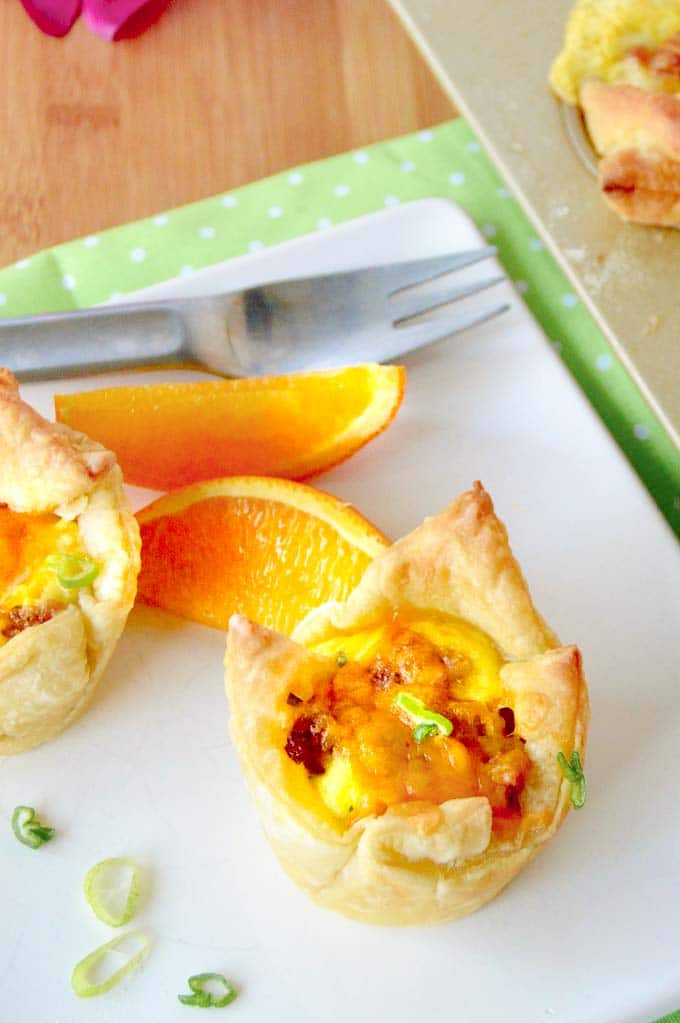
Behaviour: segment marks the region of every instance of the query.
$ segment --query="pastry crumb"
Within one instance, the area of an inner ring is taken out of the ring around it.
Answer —
[[[660,317],[656,314],[651,314],[648,318],[643,328],[642,333],[643,336],[648,336],[656,332],[660,324]]]
[[[585,246],[582,247],[565,249],[565,254],[569,260],[575,263],[583,262],[588,257],[588,252]]]

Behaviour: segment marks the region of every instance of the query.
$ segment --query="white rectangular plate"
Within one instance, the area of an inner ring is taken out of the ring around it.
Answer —
[[[317,1023],[451,1019],[458,1023],[644,1023],[680,1004],[677,935],[680,884],[677,741],[680,730],[678,675],[680,558],[670,530],[520,300],[504,285],[512,310],[502,319],[406,359],[408,382],[403,408],[388,431],[317,484],[354,504],[389,535],[398,538],[480,477],[493,496],[539,608],[563,640],[582,647],[592,700],[587,806],[569,817],[558,837],[492,904],[462,922],[429,928],[383,929],[354,923],[315,907],[285,878],[262,836],[228,737],[222,670],[224,635],[147,609],[135,609],[90,712],[62,737],[29,754],[0,761],[0,829],[2,908],[0,916],[0,1019],[56,1023],[187,1021],[193,1012],[176,1001],[189,974],[222,971],[239,985],[241,996],[226,1012],[230,1020]],[[414,258],[480,244],[480,236],[463,213],[441,199],[400,207],[145,291],[147,295],[239,287],[259,280],[346,268],[373,261]],[[72,965],[114,933],[92,916],[81,895],[81,880],[92,863],[113,855],[133,855],[147,870],[151,887],[135,922],[153,935],[153,949],[141,972],[102,998],[79,1002],[69,988]],[[15,804],[35,805],[59,834],[36,853],[15,842],[8,821]],[[24,397],[50,416],[52,393],[131,378],[121,376],[25,386]]]

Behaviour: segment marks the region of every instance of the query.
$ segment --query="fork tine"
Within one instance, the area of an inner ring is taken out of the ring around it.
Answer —
[[[442,287],[433,292],[424,295],[419,293],[415,295],[410,293],[394,297],[392,301],[395,317],[394,322],[395,326],[399,326],[406,321],[425,313],[436,310],[458,300],[478,293],[506,280],[502,274],[481,280],[475,281],[453,288]]]
[[[502,314],[511,308],[509,302],[503,304],[463,313],[456,317],[449,319],[437,318],[409,326],[402,326],[395,329],[390,337],[390,360],[407,353],[445,339],[472,327],[488,321]]]
[[[376,284],[390,294],[405,288],[413,286],[474,264],[495,255],[497,251],[494,246],[486,246],[476,249],[425,259],[402,262],[373,268],[369,271],[374,278]]]

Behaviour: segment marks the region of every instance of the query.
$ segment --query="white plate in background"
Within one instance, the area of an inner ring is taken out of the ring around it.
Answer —
[[[348,500],[393,538],[405,533],[480,477],[492,495],[540,610],[564,641],[580,644],[592,700],[587,807],[569,816],[557,839],[491,904],[466,920],[428,928],[384,929],[355,923],[315,907],[281,872],[261,832],[230,743],[222,678],[224,635],[144,608],[135,610],[89,713],[60,738],[26,755],[0,760],[0,891],[0,1022],[93,1023],[189,1020],[193,1011],[176,1001],[191,973],[225,972],[242,990],[227,1018],[245,1023],[359,1023],[449,1018],[457,1023],[646,1023],[680,1004],[677,927],[680,898],[680,817],[678,802],[680,556],[669,527],[509,284],[488,295],[509,297],[513,311],[493,323],[407,358],[408,380],[404,405],[387,433],[314,483]],[[480,244],[482,239],[462,211],[441,199],[408,204],[145,290],[144,297],[241,287],[264,279],[335,270],[382,260],[414,258]],[[80,894],[83,875],[94,862],[113,855],[131,855],[147,868],[151,888],[135,922],[153,936],[153,949],[142,970],[104,997],[80,1002],[68,985],[73,964],[115,934],[93,917]],[[15,804],[34,805],[59,834],[36,853],[14,841],[8,819]],[[24,397],[50,415],[52,393],[133,379],[120,375],[23,386]],[[147,379],[174,379],[179,374],[155,370]]]

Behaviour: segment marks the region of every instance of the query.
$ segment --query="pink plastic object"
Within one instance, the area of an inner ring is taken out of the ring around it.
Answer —
[[[57,37],[62,37],[69,32],[81,12],[82,0],[21,0],[22,5],[35,24],[46,34]]]
[[[99,35],[111,41],[137,36],[157,20],[169,5],[172,0],[83,0],[83,13],[88,26]]]

